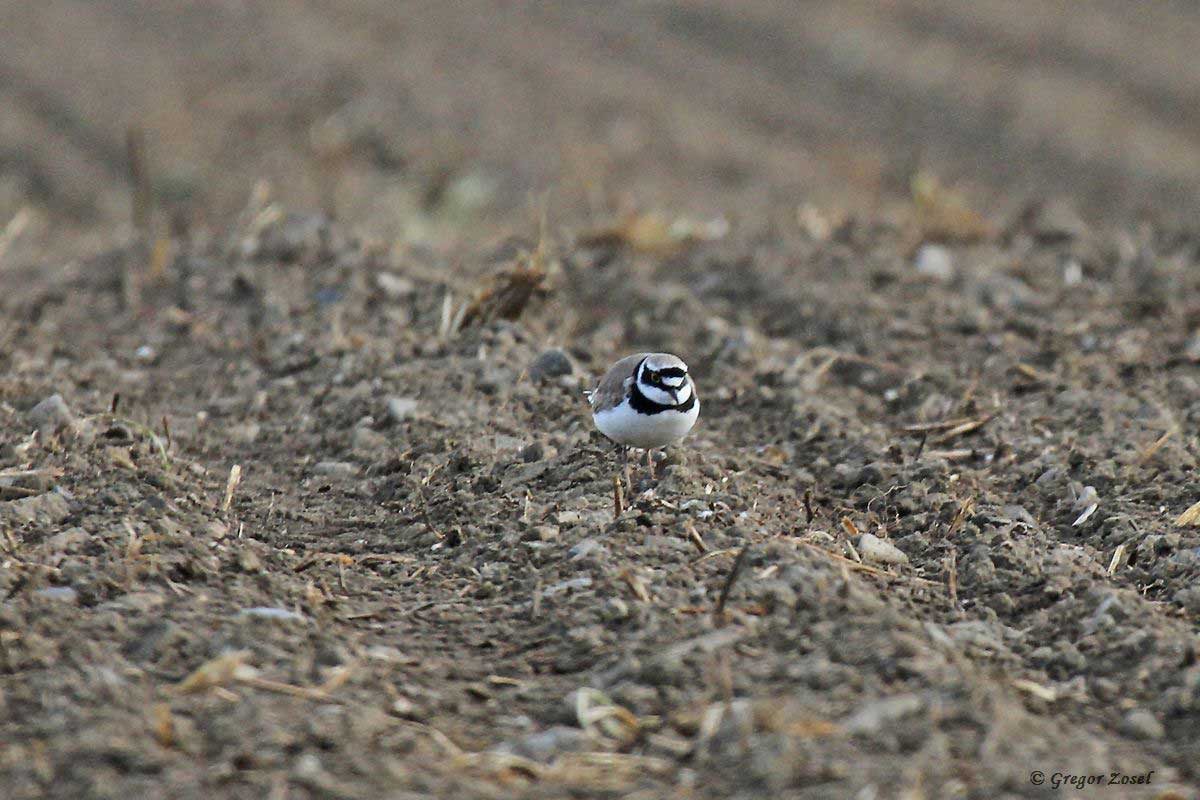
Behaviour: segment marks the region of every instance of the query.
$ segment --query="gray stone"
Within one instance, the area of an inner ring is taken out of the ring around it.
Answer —
[[[864,560],[878,563],[893,564],[901,564],[908,563],[909,559],[907,555],[890,542],[869,533],[863,533],[855,543],[856,548]]]
[[[297,612],[285,608],[269,607],[251,607],[240,610],[238,616],[285,621],[304,621],[305,617]]]
[[[918,251],[914,260],[914,265],[917,272],[943,282],[949,282],[953,280],[956,274],[956,270],[951,252],[946,247],[939,245],[924,245]]]
[[[414,283],[410,279],[391,272],[381,272],[375,276],[376,285],[388,300],[395,301],[408,297],[415,293],[416,288]]]
[[[418,402],[415,398],[399,397],[391,397],[386,402],[386,412],[388,419],[395,423],[404,421],[414,417],[418,408]]]
[[[573,364],[566,352],[557,348],[544,351],[538,355],[529,368],[528,373],[530,378],[535,381],[572,374],[574,370]]]
[[[608,549],[606,546],[594,538],[587,538],[580,541],[570,548],[567,555],[570,560],[579,560],[587,558],[590,556],[601,557],[607,555]]]
[[[922,709],[923,704],[919,696],[913,694],[904,694],[868,702],[862,706],[843,723],[845,728],[850,734],[865,735],[879,734],[886,726],[918,712]]]
[[[630,618],[630,610],[628,604],[622,599],[613,597],[606,600],[601,609],[601,617],[607,621],[616,622]]]
[[[370,452],[383,449],[387,446],[388,440],[386,436],[370,428],[364,427],[357,427],[352,434],[352,446],[355,451],[364,452]]]
[[[1127,713],[1122,722],[1122,729],[1127,735],[1137,739],[1148,740],[1156,740],[1164,738],[1166,732],[1163,725],[1152,712],[1144,709],[1134,709]]]
[[[1087,225],[1074,207],[1066,199],[1055,198],[1038,205],[1030,216],[1030,229],[1034,236],[1043,244],[1067,241],[1087,236],[1089,232]]]
[[[544,588],[541,593],[541,597],[551,597],[564,592],[587,588],[591,586],[594,580],[589,576],[581,576],[574,578],[565,580]]]
[[[1173,600],[1191,614],[1200,614],[1200,587],[1188,587],[1175,592]]]
[[[558,526],[550,524],[546,524],[533,527],[533,532],[537,539],[544,542],[554,541],[558,539],[560,535],[560,530]]]
[[[70,515],[70,507],[65,497],[57,492],[50,492],[45,494],[0,504],[0,522],[8,522],[12,524],[31,523],[56,524]]]
[[[37,428],[42,438],[47,438],[56,434],[74,423],[75,417],[60,394],[56,393],[41,401],[28,412],[29,419]]]
[[[91,533],[80,527],[73,527],[46,539],[46,546],[53,552],[67,552],[76,551],[91,540]]]
[[[70,587],[47,587],[35,591],[34,594],[40,597],[74,604],[77,600],[77,594],[76,590]]]
[[[513,754],[548,764],[561,753],[584,749],[588,742],[587,734],[583,730],[562,725],[556,725],[546,730],[530,734],[517,741],[503,743],[496,748],[498,752]]]
[[[244,422],[233,425],[228,428],[227,434],[231,442],[242,444],[249,444],[255,442],[258,438],[262,427],[257,422]]]
[[[312,469],[314,475],[318,475],[337,478],[347,478],[355,476],[358,471],[358,467],[354,464],[346,462],[326,461],[322,461],[314,465]]]

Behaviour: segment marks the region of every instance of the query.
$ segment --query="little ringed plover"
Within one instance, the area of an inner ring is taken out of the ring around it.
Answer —
[[[639,353],[623,358],[612,365],[590,397],[594,423],[599,431],[618,444],[647,449],[662,447],[679,441],[692,429],[698,417],[700,405],[686,364],[675,355],[664,353]]]

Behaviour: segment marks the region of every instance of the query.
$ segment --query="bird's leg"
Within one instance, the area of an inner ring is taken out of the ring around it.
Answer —
[[[646,461],[646,465],[652,480],[657,480],[656,470],[656,466],[654,458],[654,453],[651,448],[647,448],[645,452]]]
[[[631,477],[631,471],[629,457],[629,448],[622,444],[620,447],[622,455],[622,472],[628,496],[632,497],[633,493],[633,489]]]

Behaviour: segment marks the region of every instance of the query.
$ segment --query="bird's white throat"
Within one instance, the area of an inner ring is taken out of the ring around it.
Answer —
[[[637,387],[644,397],[654,403],[664,406],[672,406],[686,404],[692,393],[691,385],[687,384],[685,378],[680,378],[680,388],[676,389],[674,394],[660,387],[639,383]]]

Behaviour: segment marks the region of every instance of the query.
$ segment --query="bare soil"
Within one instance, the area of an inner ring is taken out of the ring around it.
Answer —
[[[494,4],[50,2],[0,8],[0,723],[0,785],[6,798],[796,797],[1195,797],[1200,759],[1200,538],[1195,427],[1200,410],[1200,233],[1186,216],[1200,186],[1193,50],[1200,14],[1188,4],[1062,3],[947,2]],[[675,351],[690,363],[703,405],[699,425],[684,443],[623,475],[615,448],[593,431],[584,393],[613,359],[641,348]],[[126,137],[145,137],[151,212],[134,227]]]

